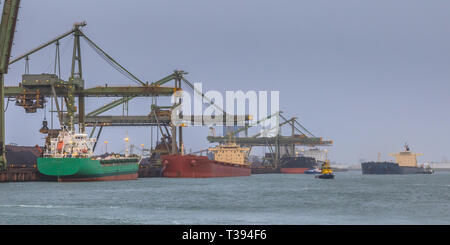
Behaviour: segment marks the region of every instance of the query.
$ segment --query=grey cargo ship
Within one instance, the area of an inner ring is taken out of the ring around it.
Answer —
[[[411,153],[409,146],[405,143],[405,151],[400,152],[395,154],[388,154],[396,158],[396,162],[379,161],[375,162],[362,162],[361,165],[363,174],[431,174],[435,171],[429,167],[421,166],[417,166],[417,156],[423,155],[420,153]]]

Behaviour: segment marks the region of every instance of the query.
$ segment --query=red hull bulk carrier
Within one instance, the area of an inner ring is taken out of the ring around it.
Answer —
[[[251,174],[251,168],[247,161],[247,154],[250,148],[243,148],[233,143],[229,143],[208,149],[214,154],[214,161],[205,156],[185,155],[167,155],[161,156],[163,167],[162,174],[164,177],[177,178],[200,178],[223,177],[250,176]]]
[[[160,156],[163,160],[163,176],[171,178],[201,178],[222,177],[245,176],[251,176],[251,170],[248,166],[244,166],[230,163],[220,162],[208,159],[209,158],[205,156],[183,155],[167,155],[165,156]]]

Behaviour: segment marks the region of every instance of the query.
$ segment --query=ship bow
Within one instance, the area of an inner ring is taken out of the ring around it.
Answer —
[[[73,175],[79,172],[81,163],[80,160],[82,159],[60,158],[38,158],[37,161],[37,165],[39,172],[46,175],[55,176],[66,176]]]

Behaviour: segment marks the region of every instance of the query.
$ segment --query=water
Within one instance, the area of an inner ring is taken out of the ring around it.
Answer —
[[[359,171],[337,172],[335,180],[319,180],[310,175],[254,175],[250,177],[219,178],[213,179],[182,179],[148,178],[131,181],[71,183],[39,182],[0,183],[0,224],[450,224],[450,172],[438,172],[433,175],[403,175],[363,176]]]

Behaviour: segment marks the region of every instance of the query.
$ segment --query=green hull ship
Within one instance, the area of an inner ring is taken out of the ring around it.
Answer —
[[[139,156],[128,154],[128,147],[124,155],[114,154],[106,154],[102,156],[93,156],[93,151],[96,140],[95,138],[88,138],[86,133],[74,133],[64,128],[56,138],[52,138],[46,146],[45,152],[42,157],[37,159],[37,165],[39,172],[45,175],[57,177],[58,181],[95,181],[118,180],[128,180],[137,179],[140,159]],[[125,139],[128,145],[128,137]]]
[[[95,181],[118,180],[126,180],[137,179],[138,175],[137,173],[139,164],[139,158],[126,158],[95,160],[88,158],[38,158],[37,165],[39,172],[46,175],[58,177],[58,181]]]

